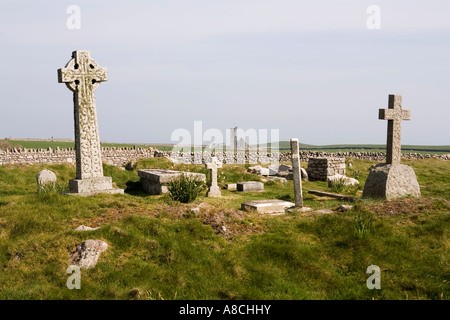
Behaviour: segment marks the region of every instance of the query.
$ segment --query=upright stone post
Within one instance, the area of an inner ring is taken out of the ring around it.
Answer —
[[[209,189],[207,195],[209,197],[221,197],[221,192],[219,187],[217,183],[217,178],[218,168],[222,168],[222,163],[218,161],[216,157],[212,157],[211,162],[212,163],[206,163],[205,165],[206,169],[210,169],[210,176]]]
[[[64,68],[58,69],[58,83],[64,83],[73,93],[75,129],[76,169],[76,178],[69,181],[69,194],[80,195],[89,195],[97,193],[124,193],[123,189],[113,189],[112,184],[112,177],[103,177],[103,171],[95,101],[94,90],[99,86],[100,82],[107,81],[107,69],[99,66],[97,62],[90,58],[89,51],[85,51],[77,50],[72,53],[72,58]]]
[[[409,110],[402,110],[402,95],[389,95],[389,105],[388,109],[379,109],[379,119],[388,121],[386,163],[376,165],[371,171],[366,181],[363,192],[363,198],[379,198],[391,200],[408,196],[417,197],[421,197],[420,188],[414,170],[409,166],[400,164],[401,158],[401,120],[411,120],[411,114]]]
[[[301,176],[300,164],[299,151],[299,146],[298,139],[295,138],[290,140],[291,152],[291,158],[293,170],[294,196],[295,194],[295,206],[298,207],[302,207],[303,205],[302,185]]]

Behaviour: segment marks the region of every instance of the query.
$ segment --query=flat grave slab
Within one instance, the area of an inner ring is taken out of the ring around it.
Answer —
[[[264,185],[262,182],[256,181],[244,181],[246,182],[241,182],[237,183],[237,190],[243,192],[259,191],[263,191],[264,189]]]
[[[140,178],[144,191],[148,194],[153,195],[157,195],[169,192],[168,191],[167,186],[168,183],[182,174],[185,174],[189,176],[194,176],[198,179],[202,181],[206,182],[206,175],[201,173],[186,172],[180,171],[171,170],[163,169],[143,169],[138,171],[138,175]]]
[[[285,201],[276,199],[270,200],[257,200],[246,202],[241,204],[241,209],[245,211],[255,211],[262,214],[267,213],[269,214],[284,213],[286,208],[290,208],[295,206],[295,204],[290,202]]]

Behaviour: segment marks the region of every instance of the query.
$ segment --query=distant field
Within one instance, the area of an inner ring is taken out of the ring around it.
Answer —
[[[378,144],[369,144],[365,145],[359,144],[349,144],[327,145],[319,146],[304,144],[300,144],[300,150],[316,151],[329,152],[386,152],[386,146]],[[404,153],[445,154],[450,153],[450,145],[444,146],[434,146],[412,145],[402,145],[402,152]],[[279,148],[281,152],[286,152],[290,150],[290,141],[281,141],[279,144]]]
[[[385,152],[385,145],[373,144],[361,145],[363,144],[351,144],[329,145],[318,146],[306,144],[300,144],[300,150],[328,152]],[[17,147],[40,149],[46,149],[49,147],[53,149],[60,148],[74,148],[74,142],[41,141],[7,140],[12,146]],[[444,154],[450,153],[450,145],[444,146],[434,146],[412,145],[402,145],[402,153]],[[101,147],[133,147],[133,146],[145,148],[151,147],[155,147],[159,150],[166,151],[172,150],[173,145],[153,144],[111,143],[101,143]],[[281,152],[290,152],[290,141],[281,141],[279,144],[279,148]],[[197,147],[195,151],[200,150]]]
[[[46,149],[49,147],[55,149],[58,147],[62,149],[69,148],[74,148],[74,142],[68,142],[46,141],[34,141],[12,140],[7,140],[11,145],[17,148],[20,147],[30,149]],[[101,143],[101,147],[134,147],[132,146],[147,148],[152,147],[156,147],[160,150],[171,150],[172,147],[168,146],[140,144],[134,144],[112,143]]]

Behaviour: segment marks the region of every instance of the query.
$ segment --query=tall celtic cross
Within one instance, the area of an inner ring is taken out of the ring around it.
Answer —
[[[221,194],[219,186],[217,184],[217,174],[218,168],[222,168],[222,164],[216,157],[212,157],[212,159],[211,163],[206,163],[205,165],[206,169],[210,169],[210,182],[209,186],[208,197],[221,197]]]
[[[379,119],[388,120],[387,137],[387,147],[386,164],[400,164],[401,156],[401,120],[411,120],[411,115],[410,110],[402,110],[402,95],[389,95],[389,102],[388,109],[379,109]]]
[[[99,66],[97,62],[90,58],[89,51],[77,50],[72,53],[72,58],[64,68],[58,69],[58,82],[66,84],[69,89],[73,92],[74,107],[75,129],[76,165],[76,179],[87,179],[103,177],[103,172],[96,108],[94,90],[99,86],[100,82],[107,81],[107,69]]]

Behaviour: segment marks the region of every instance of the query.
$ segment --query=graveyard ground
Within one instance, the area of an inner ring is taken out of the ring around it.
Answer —
[[[70,165],[0,165],[0,299],[373,299],[448,299],[450,292],[449,238],[450,226],[450,163],[434,159],[402,161],[415,169],[422,192],[422,199],[406,199],[388,202],[357,200],[352,211],[329,214],[302,214],[294,211],[281,216],[265,216],[239,211],[240,203],[255,199],[280,199],[293,201],[292,180],[285,185],[278,183],[266,183],[264,193],[239,193],[222,189],[221,199],[201,197],[192,204],[174,203],[167,195],[149,196],[143,193],[138,180],[137,168],[168,168],[208,173],[201,165],[174,165],[164,158],[140,160],[133,172],[105,165],[105,176],[112,176],[115,184],[127,192],[123,195],[100,195],[85,198],[60,195],[57,191],[38,194],[36,190],[35,175],[45,167],[57,173],[60,191],[75,174],[75,167]],[[69,254],[78,244],[87,239],[100,239],[109,243],[109,249],[101,255],[96,268],[81,271],[81,290],[69,290],[66,286]],[[323,182],[303,182],[304,203],[315,209],[327,208],[336,209],[343,202],[307,194],[310,189],[333,191]],[[219,172],[219,183],[231,183],[246,180],[257,180],[258,176],[247,173],[244,165],[225,165]],[[361,180],[361,187],[338,191],[358,196],[373,162],[353,160],[353,167],[347,169],[347,175]],[[366,268],[373,264],[381,267],[381,290],[368,290]],[[75,232],[75,228],[82,225],[101,228],[95,231]],[[189,211],[202,203],[199,214]]]

